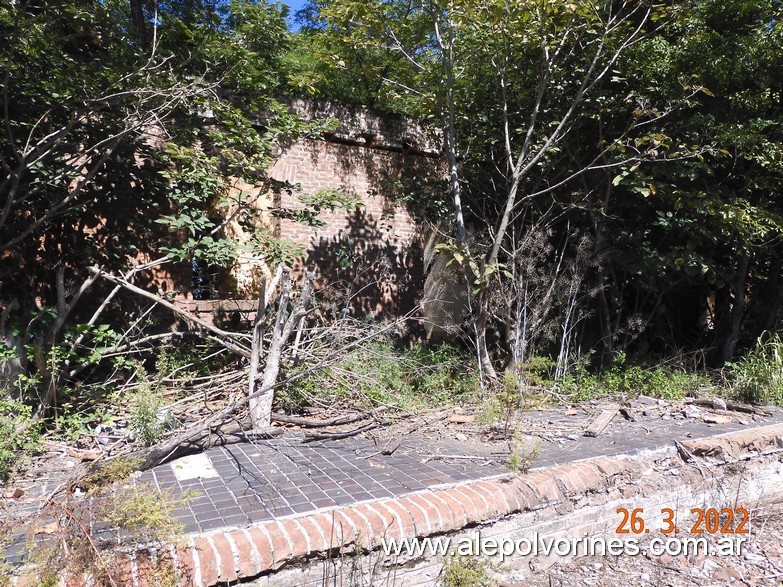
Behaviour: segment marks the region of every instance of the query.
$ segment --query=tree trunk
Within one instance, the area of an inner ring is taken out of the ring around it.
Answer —
[[[131,19],[133,23],[133,27],[137,45],[142,49],[148,49],[148,44],[147,25],[144,14],[144,0],[130,0]]]
[[[289,269],[285,268],[283,272],[281,295],[269,350],[266,356],[265,366],[261,380],[260,389],[268,388],[276,382],[279,371],[281,357],[284,344],[283,335],[285,317],[291,289]],[[250,404],[251,419],[254,429],[267,428],[271,423],[271,416],[274,393],[273,389],[269,389],[264,393],[258,396],[251,397]],[[250,389],[251,396],[255,391],[259,382],[255,374],[251,374]]]
[[[750,255],[746,252],[744,252],[738,264],[735,281],[732,285],[733,301],[731,304],[731,310],[728,329],[722,340],[719,351],[719,357],[721,364],[732,360],[740,334],[745,306],[745,292],[750,263]]]
[[[477,300],[478,306],[474,320],[477,358],[481,373],[492,381],[497,379],[497,374],[493,366],[487,343],[487,329],[489,321],[488,303],[486,289],[483,289]]]
[[[293,332],[307,313],[314,277],[313,272],[307,271],[301,293],[290,315],[286,318],[287,309],[291,291],[290,275],[289,270],[285,268],[282,275],[281,295],[269,350],[266,355],[265,365],[262,377],[252,375],[249,386],[251,419],[254,430],[262,430],[268,428],[271,424],[271,416],[274,397],[274,390],[280,370],[280,364],[284,350]],[[256,395],[258,388],[267,391]],[[260,338],[258,344],[260,350],[261,343]],[[255,338],[257,329],[253,332]]]

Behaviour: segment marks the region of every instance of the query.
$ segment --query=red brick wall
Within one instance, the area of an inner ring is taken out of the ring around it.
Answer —
[[[311,194],[327,188],[340,189],[361,199],[361,205],[351,212],[340,211],[324,211],[318,216],[327,226],[310,227],[285,219],[279,221],[279,235],[307,247],[307,263],[317,270],[322,287],[333,295],[338,310],[346,306],[359,318],[369,313],[389,317],[402,315],[414,308],[420,295],[423,283],[422,227],[406,205],[398,203],[403,184],[419,189],[444,177],[439,159],[425,154],[402,150],[396,151],[364,145],[325,141],[303,140],[285,150],[269,172],[273,178],[302,186],[300,194]],[[284,194],[280,203],[283,208],[296,209],[303,208],[297,194]]]

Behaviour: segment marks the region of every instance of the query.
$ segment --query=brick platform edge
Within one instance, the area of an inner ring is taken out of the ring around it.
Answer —
[[[299,574],[308,564],[339,559],[356,552],[373,552],[384,538],[398,539],[453,534],[470,527],[488,527],[515,516],[534,513],[537,521],[573,516],[575,512],[585,510],[581,518],[595,516],[595,508],[628,500],[636,504],[666,503],[660,496],[671,490],[674,477],[678,487],[691,486],[691,494],[706,487],[705,466],[711,469],[710,480],[733,474],[728,465],[721,474],[714,470],[739,461],[758,461],[759,471],[770,471],[770,463],[778,463],[773,475],[783,475],[779,454],[783,449],[783,423],[679,443],[684,450],[662,449],[651,453],[597,458],[505,476],[433,489],[401,496],[291,516],[240,528],[228,528],[206,534],[192,535],[175,544],[157,548],[149,547],[118,553],[115,568],[116,584],[143,587],[157,584],[164,573],[176,572],[180,585],[211,587],[266,577],[272,579],[281,568]],[[93,586],[90,576],[72,575],[61,578],[61,585],[69,587]],[[15,578],[15,587],[37,585],[33,568]],[[574,519],[564,523],[566,529],[573,530]],[[700,464],[695,467],[684,463],[683,458]],[[294,578],[292,584],[305,584]]]

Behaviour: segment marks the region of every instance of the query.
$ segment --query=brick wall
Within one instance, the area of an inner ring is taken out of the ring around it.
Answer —
[[[352,211],[323,211],[319,216],[325,227],[309,227],[284,218],[279,221],[278,234],[306,247],[308,264],[317,269],[322,289],[329,293],[337,306],[348,307],[358,318],[367,315],[401,316],[415,307],[423,287],[423,228],[405,204],[397,203],[405,194],[405,188],[421,189],[432,185],[444,176],[441,161],[428,153],[410,149],[392,150],[369,140],[362,144],[330,140],[303,140],[286,149],[269,172],[273,178],[299,185],[303,195],[316,193],[325,189],[339,189],[360,199],[360,204]],[[294,210],[303,208],[297,194],[282,193],[280,204],[283,208]]]
[[[306,255],[294,268],[300,275],[305,264],[316,270],[322,306],[326,314],[347,311],[362,319],[368,314],[388,318],[400,317],[414,309],[420,300],[424,283],[423,240],[424,226],[412,212],[411,201],[422,207],[422,194],[442,188],[447,173],[439,149],[439,137],[413,120],[399,116],[376,113],[366,108],[295,100],[289,102],[290,109],[306,120],[334,118],[340,121],[339,127],[325,133],[321,139],[306,139],[280,148],[280,155],[269,171],[270,178],[298,186],[296,190],[254,194],[255,187],[242,184],[234,187],[253,196],[253,204],[261,213],[261,223],[275,234],[305,247]],[[208,288],[213,297],[221,299],[253,299],[257,294],[261,278],[270,275],[270,268],[264,258],[245,255],[227,269],[217,273]],[[322,211],[318,218],[325,226],[311,227],[271,214],[272,209],[298,210],[304,207],[298,197],[313,194],[325,189],[337,189],[359,198],[359,204],[352,210]],[[193,276],[191,262],[174,262],[147,272],[138,280],[151,289],[170,294],[184,307],[193,299]],[[226,230],[227,235],[243,241],[251,237],[239,223],[231,222]],[[225,210],[212,210],[214,216]]]

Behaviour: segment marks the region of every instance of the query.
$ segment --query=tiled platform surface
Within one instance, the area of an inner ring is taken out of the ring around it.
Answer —
[[[224,527],[241,526],[265,520],[372,500],[401,496],[423,490],[507,474],[505,463],[507,455],[471,450],[459,441],[429,441],[415,434],[403,438],[399,449],[389,456],[378,455],[380,448],[369,440],[357,437],[337,441],[304,443],[300,434],[255,443],[217,448],[206,452],[214,471],[200,478],[177,480],[174,470],[176,463],[157,467],[144,473],[138,480],[176,495],[188,490],[197,497],[176,514],[188,533],[204,532]],[[577,440],[539,443],[533,469],[572,462],[592,457],[628,454],[672,446],[674,440],[692,439],[783,422],[783,410],[774,410],[773,415],[741,424],[738,417],[730,423],[714,426],[690,419],[677,419],[629,422],[618,416],[607,431],[596,439],[579,435]],[[538,415],[554,425],[569,421],[567,416],[552,412]]]
[[[207,469],[205,477],[177,480],[174,470],[177,464],[161,466],[144,473],[136,482],[150,484],[175,495],[187,490],[196,497],[178,515],[187,532],[207,531],[226,526],[236,526],[320,509],[397,496],[441,485],[452,484],[503,473],[502,465],[490,459],[456,463],[452,461],[434,460],[425,462],[412,443],[387,458],[380,455],[366,458],[379,450],[366,439],[352,438],[336,441],[304,444],[297,435],[264,441],[254,444],[235,445],[213,449],[206,453],[217,477]],[[190,474],[198,475],[200,471],[197,463]]]
[[[507,455],[476,449],[452,438],[435,441],[421,434],[404,436],[398,449],[391,456],[380,455],[380,448],[369,439],[357,437],[336,441],[304,442],[301,434],[293,433],[261,442],[210,449],[201,455],[157,467],[140,475],[135,482],[140,486],[149,486],[168,492],[174,497],[186,492],[194,497],[175,514],[189,536],[208,534],[221,529],[242,529],[266,523],[289,525],[300,516],[332,511],[359,504],[389,503],[408,495],[430,490],[439,494],[448,488],[494,478],[493,486],[504,491],[508,472],[504,465]],[[557,441],[540,443],[533,469],[550,470],[556,466],[602,456],[626,455],[673,446],[673,440],[695,439],[741,430],[751,433],[755,428],[783,423],[783,411],[775,409],[769,417],[735,417],[732,422],[716,426],[678,416],[665,419],[657,418],[628,422],[618,416],[607,431],[597,438],[581,437],[582,423],[555,411],[532,414],[528,418],[543,420],[553,429],[573,428],[574,434],[562,434]],[[22,543],[5,548],[5,562],[12,565],[24,562]],[[484,496],[484,505],[491,506],[491,498]],[[591,468],[586,477],[591,479],[596,473]],[[568,477],[570,469],[562,469]]]

